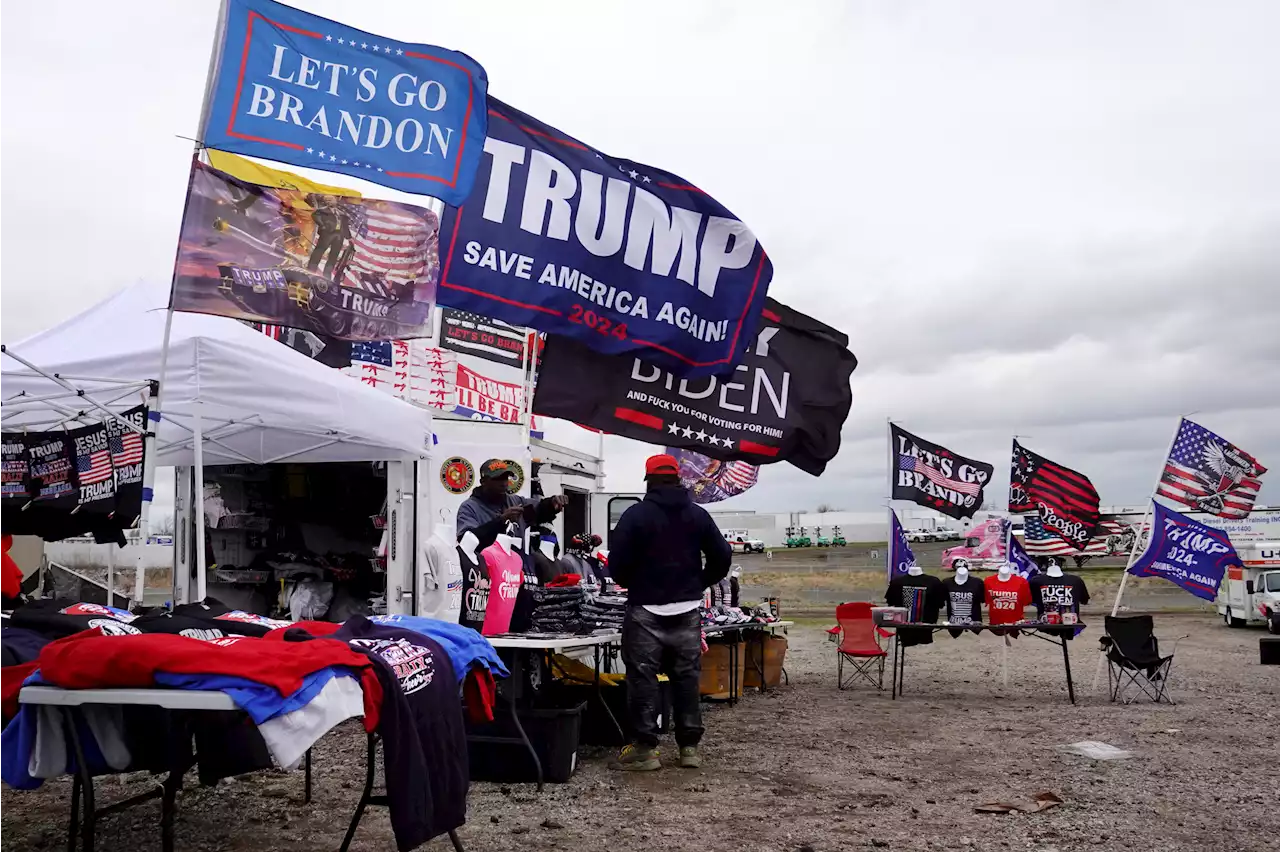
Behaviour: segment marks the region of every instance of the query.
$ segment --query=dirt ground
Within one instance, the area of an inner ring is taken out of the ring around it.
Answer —
[[[707,706],[706,768],[626,777],[608,769],[608,754],[588,750],[574,779],[537,794],[531,785],[473,784],[467,825],[459,833],[468,850],[829,850],[869,848],[900,850],[1260,850],[1277,848],[1275,760],[1280,748],[1280,669],[1258,666],[1258,630],[1231,630],[1207,616],[1163,615],[1156,620],[1163,648],[1183,633],[1173,676],[1177,706],[1116,706],[1089,692],[1096,660],[1090,629],[1071,646],[1080,704],[1067,703],[1059,648],[1024,636],[1009,654],[1009,686],[1000,687],[1000,638],[941,635],[933,646],[912,649],[906,671],[906,694],[896,702],[866,686],[836,690],[834,649],[816,623],[790,628],[789,687],[748,696],[735,707]],[[248,851],[337,849],[358,796],[363,773],[363,735],[350,723],[322,740],[317,749],[315,802],[302,805],[302,773],[262,773],[211,788],[193,786],[179,797],[178,849]],[[63,849],[69,782],[54,782],[33,793],[3,790],[3,850]],[[98,831],[102,849],[158,850],[158,802],[105,818]],[[1042,790],[1066,800],[1060,807],[1034,814],[978,815],[973,806],[994,800],[1025,801]],[[382,850],[395,848],[385,810],[367,813],[352,849]],[[1060,745],[1096,739],[1133,752],[1127,760],[1103,762],[1062,752]],[[145,788],[144,780],[99,783],[102,800]],[[448,849],[447,839],[424,848]]]

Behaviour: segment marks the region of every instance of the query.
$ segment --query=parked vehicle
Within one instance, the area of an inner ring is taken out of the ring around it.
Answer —
[[[924,542],[930,542],[936,540],[933,531],[922,529],[907,531],[907,539],[909,543]]]
[[[833,527],[831,546],[836,547],[845,547],[847,543],[839,525]]]
[[[1006,561],[1004,535],[1004,520],[997,518],[993,518],[970,529],[962,543],[944,550],[941,557],[941,567],[953,571],[962,566],[971,571],[978,570],[994,570]]]
[[[819,526],[815,528],[815,545],[818,547],[828,547],[832,544],[829,539],[823,536],[821,530],[822,528]]]
[[[934,541],[960,541],[964,536],[957,530],[946,527],[939,527],[932,531]]]
[[[1216,605],[1226,624],[1231,627],[1257,626],[1266,625],[1272,633],[1280,632],[1280,542],[1258,542],[1238,547],[1243,565],[1230,567],[1219,588]]]
[[[748,530],[742,529],[732,529],[722,531],[723,536],[730,545],[733,552],[750,553],[762,553],[766,551],[765,543],[760,539],[751,536]]]

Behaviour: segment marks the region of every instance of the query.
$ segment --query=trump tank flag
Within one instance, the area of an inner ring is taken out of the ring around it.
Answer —
[[[464,54],[429,45],[404,42],[377,36],[268,0],[227,0],[225,31],[215,50],[215,76],[201,142],[211,148],[345,174],[406,192],[434,196],[449,204],[461,204],[472,188],[486,132],[487,78],[483,67]]]
[[[982,505],[984,486],[992,480],[993,465],[960,456],[939,445],[922,439],[890,423],[891,441],[894,465],[892,499],[907,500],[929,508],[955,519],[971,518]]]
[[[667,452],[678,460],[681,482],[689,490],[694,503],[703,504],[718,502],[743,493],[755,485],[758,479],[759,467],[743,461],[724,461],[712,458],[697,452],[676,448],[667,448]]]
[[[170,306],[175,310],[211,314],[310,331],[326,337],[347,340],[378,340],[431,336],[431,311],[438,277],[438,217],[430,210],[394,202],[330,196],[248,183],[194,161],[176,260]]]
[[[1144,552],[1128,570],[1130,574],[1141,577],[1150,576],[1163,577],[1204,600],[1212,601],[1216,598],[1219,586],[1228,567],[1241,565],[1240,560],[1226,532],[1199,523],[1155,502],[1151,540]]]
[[[853,403],[849,380],[857,363],[844,334],[769,299],[762,327],[731,377],[680,378],[639,357],[622,358],[600,354],[569,338],[548,336],[533,402],[534,413],[569,420],[591,429],[654,444],[695,451],[716,459],[762,464],[786,461],[817,477],[840,447],[840,431]]]
[[[1187,507],[1225,518],[1238,519],[1246,517],[1252,509],[1261,485],[1261,477],[1267,470],[1255,458],[1214,433],[1187,419],[1180,422],[1170,454],[1163,469],[1156,493]]]
[[[916,564],[914,555],[910,547],[905,531],[901,525],[895,512],[890,508],[890,520],[891,526],[887,558],[887,578],[890,583],[896,577],[907,573],[908,568]]]
[[[575,340],[598,352],[639,357],[681,376],[723,375],[732,371],[755,332],[772,275],[772,265],[753,233],[718,201],[685,179],[644,164],[609,156],[491,97],[488,136],[474,191],[463,206],[445,210],[442,304]]]
[[[1015,439],[1012,459],[1009,510],[1015,513],[1035,512],[1046,530],[1062,538],[1078,551],[1085,549],[1095,533],[1100,518],[1098,493],[1087,477],[1024,448]]]

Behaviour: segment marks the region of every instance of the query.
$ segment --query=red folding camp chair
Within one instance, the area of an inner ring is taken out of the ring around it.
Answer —
[[[837,626],[830,631],[839,635],[838,656],[838,688],[842,690],[861,678],[876,686],[878,690],[883,690],[883,677],[887,652],[880,642],[881,638],[889,638],[892,634],[875,626],[872,616],[873,605],[868,602],[854,602],[840,604],[836,609]],[[846,659],[852,668],[851,676],[847,680],[842,676]]]

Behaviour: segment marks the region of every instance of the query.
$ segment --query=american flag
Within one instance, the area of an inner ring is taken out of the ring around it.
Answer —
[[[352,342],[351,347],[351,358],[353,362],[361,362],[388,367],[392,367],[392,343],[388,341],[375,341],[371,342]]]
[[[385,202],[344,203],[355,253],[345,272],[344,285],[368,291],[379,297],[388,298],[391,294],[383,283],[404,284],[408,282],[423,282],[434,278],[438,264],[438,220],[433,212],[422,211],[426,216],[412,214],[407,208]]]
[[[112,462],[117,468],[142,462],[144,457],[144,445],[142,435],[129,429],[124,435],[109,437],[109,446]]]
[[[1268,470],[1251,456],[1205,428],[1189,420],[1182,419],[1156,493],[1186,506],[1226,518],[1245,518],[1251,511],[1261,485],[1260,477]]]
[[[1100,556],[1113,555],[1109,543],[1110,536],[1124,536],[1127,531],[1124,525],[1118,521],[1106,520],[1100,522],[1096,532],[1084,549],[1078,549],[1059,535],[1046,529],[1040,518],[1034,515],[1029,515],[1024,518],[1024,536],[1023,547],[1030,556]]]
[[[1011,466],[1009,512],[1039,512],[1041,522],[1051,516],[1057,520],[1048,524],[1049,531],[1063,537],[1078,550],[1082,550],[1093,536],[1099,520],[1099,495],[1087,476],[1058,464],[1023,447],[1015,439]]]
[[[953,479],[947,477],[939,470],[931,466],[922,459],[910,454],[898,454],[898,466],[900,470],[920,473],[937,486],[968,495],[976,496],[982,488],[982,484],[975,482],[971,483]]]
[[[110,450],[99,450],[86,455],[77,455],[77,470],[80,485],[89,485],[112,479],[113,473],[112,457]]]

